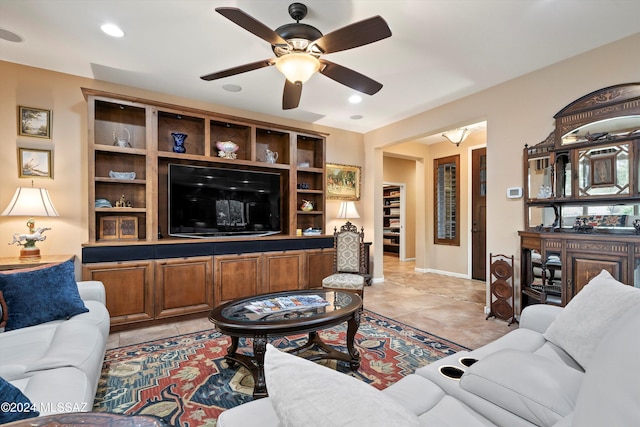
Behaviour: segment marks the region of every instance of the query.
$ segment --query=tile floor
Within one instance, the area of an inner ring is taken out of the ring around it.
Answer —
[[[484,307],[485,303],[485,283],[480,281],[455,278],[437,274],[415,272],[415,262],[399,262],[395,256],[384,256],[384,281],[365,288],[364,299],[365,308],[470,348],[476,348],[499,337],[516,328],[517,324],[508,326],[506,322],[492,318],[485,321]],[[108,349],[176,335],[208,329],[212,327],[205,315],[201,318],[113,333],[109,336]]]

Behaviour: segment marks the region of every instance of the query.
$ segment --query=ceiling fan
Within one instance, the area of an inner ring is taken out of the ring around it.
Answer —
[[[276,57],[239,66],[202,76],[203,80],[210,81],[274,65],[286,76],[283,94],[283,109],[293,109],[298,107],[302,91],[302,86],[314,73],[318,72],[346,86],[369,95],[375,94],[382,88],[382,84],[353,70],[321,58],[322,55],[346,50],[372,43],[391,36],[391,32],[383,17],[376,16],[351,24],[324,35],[315,27],[299,22],[307,15],[307,7],[301,3],[292,3],[288,8],[289,15],[297,22],[283,25],[273,30],[241,10],[233,7],[222,7],[214,9],[219,13],[236,24],[271,44]]]

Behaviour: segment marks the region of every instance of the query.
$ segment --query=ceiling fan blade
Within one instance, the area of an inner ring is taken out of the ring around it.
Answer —
[[[283,110],[294,109],[298,107],[301,98],[302,88],[302,83],[291,83],[289,80],[285,79],[285,84],[283,94]]]
[[[201,79],[208,81],[214,80],[238,74],[273,65],[275,64],[275,58],[270,58],[272,59],[263,60],[231,68],[210,74],[202,76],[201,75]]]
[[[318,47],[325,54],[346,50],[361,46],[375,42],[391,36],[391,32],[385,20],[379,16],[376,16],[351,24],[331,32],[316,40],[311,44]]]
[[[337,82],[356,90],[369,95],[372,95],[378,92],[383,86],[382,84],[364,75],[345,67],[320,58],[321,65],[319,72]]]
[[[286,45],[287,43],[284,39],[273,30],[254,18],[237,8],[229,7],[220,7],[215,9],[219,13],[236,24],[273,45]]]

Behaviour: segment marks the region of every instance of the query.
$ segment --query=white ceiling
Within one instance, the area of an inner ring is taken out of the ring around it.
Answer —
[[[347,99],[354,91],[321,75],[315,75],[305,84],[299,109],[285,111],[281,109],[284,78],[273,66],[206,83],[199,76],[239,65],[273,57],[270,45],[215,12],[214,8],[222,6],[237,7],[272,28],[292,22],[287,12],[288,0],[0,0],[0,28],[18,34],[24,42],[16,43],[0,39],[0,59],[8,61],[215,103],[257,112],[359,132],[366,132],[482,90],[640,31],[640,0],[306,0],[309,12],[303,22],[314,26],[325,34],[348,24],[376,15],[386,20],[393,34],[390,38],[351,50],[325,55],[327,59],[371,77],[385,86],[374,96],[362,95],[363,102],[357,105],[348,104]],[[102,34],[99,26],[107,22],[117,23],[126,33],[125,38],[115,39]],[[227,92],[221,87],[226,84],[240,85],[244,90],[236,93]],[[364,116],[358,120],[350,119],[355,115]]]

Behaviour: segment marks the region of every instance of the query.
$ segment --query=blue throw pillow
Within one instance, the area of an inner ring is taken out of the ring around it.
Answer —
[[[2,406],[0,409],[0,425],[11,422],[39,416],[39,412],[33,408],[31,401],[17,388],[0,376],[0,405]]]
[[[69,260],[63,263],[23,270],[14,270],[6,272],[0,272],[0,290],[3,294],[9,315],[5,327],[5,331],[13,330],[48,322],[53,320],[66,319],[78,314],[89,311],[80,297],[77,286],[73,261]]]

